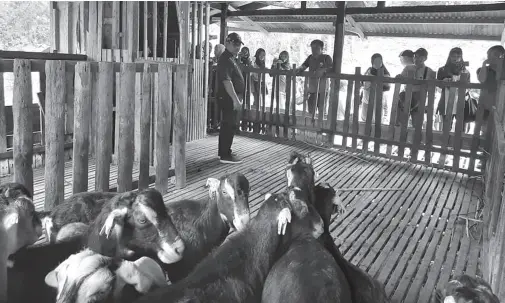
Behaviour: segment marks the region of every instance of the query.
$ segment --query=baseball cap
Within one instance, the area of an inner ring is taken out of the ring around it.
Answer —
[[[405,50],[401,52],[399,56],[402,57],[408,57],[413,58],[414,54],[414,52],[410,50]]]
[[[227,36],[226,41],[235,43],[239,43],[244,44],[241,38],[237,33],[233,32],[234,33],[231,33]]]
[[[428,55],[428,54],[427,50],[423,48],[420,48],[416,50],[414,54],[417,55],[427,57]]]

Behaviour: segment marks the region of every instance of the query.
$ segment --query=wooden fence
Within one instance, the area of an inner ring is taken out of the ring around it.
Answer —
[[[294,71],[264,70],[244,68],[247,84],[241,122],[242,130],[262,134],[308,141],[384,157],[442,167],[471,174],[479,173],[480,161],[486,158],[484,151],[484,137],[481,133],[485,110],[479,102],[476,121],[468,124],[463,122],[466,104],[455,100],[465,100],[467,91],[478,92],[482,89],[486,89],[482,84],[468,83],[466,79],[456,82],[448,82],[433,80],[420,80],[361,75],[360,68],[356,68],[356,74],[329,74],[319,81],[319,86],[325,85],[331,89],[323,89],[321,95],[324,103],[312,117],[307,111],[308,85],[308,71],[295,76]],[[444,121],[436,121],[436,91],[440,87],[448,89],[447,112],[455,113],[455,122],[451,122],[451,115],[445,115]],[[400,104],[406,109],[411,108],[413,90],[418,90],[417,98],[428,101],[418,103],[417,111],[419,119],[413,121],[407,110],[400,110],[398,103],[402,85],[405,87],[405,102]],[[370,82],[370,95],[367,114],[362,118],[363,104],[360,104],[361,85]],[[265,90],[259,89],[259,96],[251,92],[251,73],[259,73],[260,86],[267,85],[268,97]],[[386,82],[391,85],[391,102],[387,103],[387,108],[383,107],[383,86]],[[209,112],[209,126],[219,119],[215,112]],[[214,98],[210,98],[209,108],[214,108]],[[285,85],[279,85],[282,76],[285,80]],[[280,91],[279,86],[285,87],[285,91]],[[217,84],[211,78],[210,83]]]
[[[109,191],[110,164],[113,152],[113,117],[112,113],[114,92],[112,84],[117,72],[121,89],[117,90],[117,105],[119,126],[117,160],[118,169],[117,190],[121,192],[133,189],[132,172],[134,161],[134,150],[139,152],[139,188],[147,187],[154,176],[156,181],[156,188],[162,192],[166,191],[170,174],[170,142],[172,119],[173,115],[173,146],[176,187],[184,187],[186,180],[185,155],[187,112],[186,112],[188,65],[164,63],[149,64],[132,63],[55,61],[17,59],[0,61],[0,72],[15,72],[13,108],[14,132],[13,154],[14,162],[14,180],[23,184],[33,191],[33,158],[34,151],[32,129],[32,120],[30,108],[32,101],[32,87],[29,79],[32,71],[45,73],[46,79],[45,144],[39,148],[44,155],[45,171],[45,208],[50,209],[55,205],[63,201],[65,148],[72,148],[73,172],[73,193],[87,191],[88,181],[88,162],[90,157],[94,157],[96,164],[95,186],[97,191]],[[63,114],[70,93],[73,97],[73,143],[65,140],[65,124],[68,124],[68,117]],[[150,155],[149,148],[151,141],[151,120],[155,123],[154,155]],[[140,143],[135,145],[134,130],[137,123],[140,127]],[[160,91],[157,98],[153,98],[153,84],[157,80]],[[150,177],[149,170],[150,162],[154,162],[156,175]],[[135,103],[135,94],[142,96],[142,101],[138,108]],[[136,76],[141,78],[141,86],[136,88],[135,81]],[[94,154],[90,149],[92,140],[96,140]],[[139,121],[135,119],[136,111],[140,113]],[[75,80],[75,84],[71,85],[67,82]],[[95,128],[91,127],[92,123],[97,123]],[[174,112],[172,116],[172,103]]]
[[[484,279],[490,283],[494,292],[502,302],[505,301],[505,183],[505,134],[504,130],[505,122],[505,76],[502,71],[496,96],[496,105],[493,109],[492,122],[492,128],[487,135],[487,139],[491,142],[490,147],[490,158],[487,164],[484,177],[485,185],[484,207],[483,220],[483,251],[482,258]],[[501,69],[503,72],[503,63]]]

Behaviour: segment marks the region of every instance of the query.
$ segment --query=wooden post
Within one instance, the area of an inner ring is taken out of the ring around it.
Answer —
[[[228,34],[227,31],[227,22],[226,22],[228,11],[228,4],[226,3],[222,3],[221,6],[220,33],[220,44],[225,44],[225,40]]]
[[[104,192],[109,190],[110,176],[110,162],[112,151],[112,113],[113,109],[112,107],[113,87],[112,83],[115,77],[114,64],[107,62],[98,62],[98,103],[98,115],[96,155],[95,182],[95,190],[97,191]]]
[[[32,166],[33,158],[33,138],[32,115],[31,111],[32,99],[31,66],[30,60],[24,59],[14,59],[14,80],[13,103],[13,146],[14,168],[14,181],[23,185],[27,188],[29,192],[33,194],[33,170]]]
[[[118,111],[119,124],[118,161],[118,175],[117,180],[118,188],[118,192],[125,192],[132,189],[132,176],[133,168],[134,146],[134,122],[135,102],[135,63],[122,63],[120,71],[121,73],[120,78],[121,84],[120,99],[116,107]]]
[[[156,135],[155,155],[156,159],[156,177],[155,186],[158,191],[163,194],[167,192],[168,186],[168,177],[170,166],[170,136],[172,131],[171,127],[172,109],[172,65],[168,64],[160,64],[158,72],[158,80],[159,94],[157,99],[155,99],[156,105],[156,127],[155,131]]]
[[[139,158],[139,181],[138,186],[139,190],[147,188],[149,185],[149,174],[150,138],[151,112],[151,73],[149,64],[144,64],[144,68],[142,76],[141,85],[142,89],[140,109],[139,108],[140,114],[140,135]]]
[[[163,59],[166,60],[167,58],[167,51],[168,45],[167,47],[168,37],[168,3],[167,1],[163,1],[164,5],[163,22]]]
[[[189,36],[189,14],[190,4],[189,0],[184,2],[176,2],[179,3],[181,19],[179,23],[181,27],[180,40],[180,44],[179,62],[182,64],[189,64],[189,59],[187,50],[189,50],[188,46]],[[171,162],[172,168],[175,168],[176,158],[176,154],[174,151],[172,154],[172,160]],[[178,99],[184,102],[188,102],[187,97],[187,91],[186,94],[186,99]],[[176,183],[175,176],[172,180],[172,183]],[[173,144],[175,140],[175,132],[174,130],[173,140]],[[187,103],[185,106],[185,111],[187,108]],[[174,113],[175,111],[175,105],[174,107]],[[174,124],[175,122],[175,116],[174,118]],[[173,127],[175,128],[175,124]]]
[[[4,84],[4,73],[0,73],[0,152],[5,152],[7,149],[7,143],[6,126],[5,105]]]
[[[65,128],[66,132],[64,133],[70,134],[74,133],[74,73],[71,71],[67,71],[66,76],[67,77],[66,82],[66,93],[67,91],[65,106],[65,117],[66,115],[65,124]]]
[[[148,51],[148,5],[148,1],[144,1],[143,22],[144,26],[143,27],[144,32],[143,51],[144,60],[147,60],[148,56],[149,56]]]
[[[187,112],[186,103],[187,97],[188,65],[178,65],[176,71],[175,94],[174,119],[173,151],[175,155],[175,168],[176,188],[184,188],[186,184],[186,153],[185,155],[186,147],[186,134]]]
[[[75,69],[75,102],[74,127],[73,162],[73,194],[88,191],[88,163],[90,126],[91,120],[91,66],[90,62],[77,62]],[[97,149],[100,148],[98,144]]]
[[[337,7],[338,11],[337,17],[335,25],[335,37],[333,59],[333,70],[337,75],[341,74],[342,59],[343,53],[344,38],[345,30],[344,32],[345,13],[345,6],[346,2],[342,1],[337,3]],[[338,108],[335,104],[329,108],[331,108],[331,113],[329,113],[328,118],[330,121],[330,128],[331,132],[328,136],[328,143],[333,145],[334,136],[333,132],[336,130],[337,114],[337,108]],[[329,102],[335,102],[338,104],[339,100],[340,84],[340,80],[335,80],[338,82],[338,86],[335,87],[334,95],[334,99]]]
[[[210,14],[210,3],[206,1],[205,6],[205,52],[204,56],[205,60],[204,65],[204,108],[203,115],[202,119],[206,119],[203,128],[203,133],[202,137],[206,136],[207,130],[207,125],[208,127],[207,119],[209,96],[209,63],[210,57],[209,55],[211,50],[209,48],[209,36]]]
[[[64,136],[65,126],[64,107],[66,95],[66,84],[65,61],[46,61],[46,72],[47,80],[46,85],[47,89],[46,98],[46,125],[45,184],[45,210],[48,211],[63,202],[64,198]]]
[[[139,1],[128,1],[126,5],[127,7],[127,21],[128,19],[127,26],[128,38],[127,42],[129,55],[128,62],[133,62],[137,59],[138,55],[138,46],[139,40],[138,42],[139,32]]]

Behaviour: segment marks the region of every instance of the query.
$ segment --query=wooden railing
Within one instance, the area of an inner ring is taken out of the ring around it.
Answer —
[[[502,302],[505,301],[505,134],[504,130],[505,124],[505,78],[503,72],[503,63],[501,66],[502,73],[498,73],[499,81],[498,89],[496,95],[496,105],[493,109],[491,129],[488,133],[490,158],[487,163],[484,176],[485,186],[483,221],[483,249],[482,258],[484,279],[489,282],[494,292]]]
[[[486,157],[483,150],[485,138],[481,133],[485,110],[480,102],[477,108],[477,116],[475,122],[468,124],[463,122],[465,103],[454,100],[465,100],[467,90],[478,91],[486,88],[483,84],[468,83],[465,78],[457,82],[448,82],[433,80],[420,80],[361,75],[360,68],[356,68],[356,74],[330,74],[320,80],[319,85],[329,84],[323,94],[324,104],[313,117],[307,112],[308,78],[312,75],[307,72],[295,75],[293,71],[265,70],[243,68],[247,81],[242,122],[242,130],[274,136],[314,142],[403,161],[407,160],[437,167],[442,167],[471,174],[480,172],[478,163]],[[446,86],[449,90],[449,99],[447,103],[447,112],[451,112],[455,108],[455,122],[451,123],[451,115],[445,115],[445,121],[435,121],[437,104],[436,96],[437,90]],[[407,110],[400,110],[398,103],[402,85],[405,85],[405,100],[402,108],[410,108],[414,86],[420,87],[420,98],[427,101],[418,103],[419,120],[413,121]],[[362,83],[371,82],[369,103],[366,117],[361,118],[360,91]],[[267,85],[269,97],[260,88],[259,102],[254,102],[255,97],[251,90],[251,73],[258,73],[263,85]],[[383,86],[386,82],[391,84],[391,94],[387,109],[383,108]],[[286,78],[285,92],[281,93],[278,85],[281,76]],[[210,126],[218,120],[217,113],[209,112],[209,122]],[[211,97],[209,107],[214,108],[216,98]],[[210,83],[216,85],[212,78]]]
[[[133,63],[54,61],[15,59],[17,60],[0,60],[0,72],[14,72],[15,82],[13,105],[14,135],[13,151],[14,165],[14,180],[23,184],[33,192],[33,153],[44,154],[45,172],[45,209],[51,209],[54,205],[63,202],[64,182],[65,148],[73,150],[73,193],[87,191],[88,187],[88,159],[94,156],[96,164],[95,189],[99,191],[109,191],[110,164],[113,152],[113,117],[112,113],[114,92],[112,84],[117,72],[120,88],[117,92],[118,118],[119,123],[117,159],[118,173],[116,190],[121,192],[129,190],[136,186],[132,180],[132,171],[134,163],[134,150],[139,153],[138,165],[139,175],[138,188],[145,188],[155,179],[157,189],[166,193],[169,175],[175,174],[176,187],[184,187],[186,181],[185,154],[187,113],[186,112],[188,66],[168,63],[145,64]],[[35,150],[32,139],[32,119],[31,115],[32,87],[29,80],[32,71],[46,73],[45,145]],[[73,95],[73,142],[65,140],[65,126],[68,122],[69,115],[64,116],[64,110],[68,103],[68,94]],[[170,172],[170,140],[172,133],[172,102],[174,107],[173,120],[173,147],[175,172]],[[160,93],[155,97],[151,88],[157,80]],[[155,162],[155,176],[149,175],[150,162]],[[140,94],[142,102],[136,107],[135,96]],[[152,121],[154,121],[154,139],[150,136]],[[141,85],[135,86],[136,76],[141,78]],[[138,134],[134,132],[135,125],[139,126]],[[150,153],[150,146],[154,146],[155,153]],[[75,86],[67,82],[75,80]],[[141,117],[135,119],[137,111]],[[140,140],[134,140],[137,135]],[[91,151],[91,145],[96,147]]]

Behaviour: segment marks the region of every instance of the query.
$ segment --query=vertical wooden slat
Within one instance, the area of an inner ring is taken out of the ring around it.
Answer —
[[[433,119],[434,113],[435,95],[435,91],[436,87],[435,84],[428,84],[428,99],[427,114],[426,139],[425,143],[426,147],[425,154],[425,160],[426,164],[430,165],[432,160],[431,159],[431,151],[433,143]]]
[[[276,75],[275,78],[276,83],[275,92],[276,103],[275,107],[275,115],[276,116],[272,117],[272,121],[274,121],[275,125],[275,136],[279,138],[279,124],[281,123],[280,116],[280,75]],[[278,63],[277,69],[279,70],[280,69],[280,65]]]
[[[75,32],[72,32],[72,28],[73,20],[72,15],[73,17],[72,10],[72,2],[67,2],[65,6],[64,15],[65,13],[66,23],[65,29],[67,34],[63,36],[66,37],[67,42],[66,45],[67,49],[66,53],[74,53],[74,47],[73,40],[75,36]]]
[[[351,103],[353,96],[353,90],[354,82],[350,80],[348,80],[347,91],[345,109],[345,114],[343,127],[342,146],[347,149],[347,136],[349,132],[350,116]]]
[[[153,51],[152,49],[153,55],[153,57],[156,61],[157,57],[157,40],[158,34],[158,17],[157,2],[153,0],[152,5],[153,7],[152,12],[153,32],[153,41],[152,46],[153,44]]]
[[[443,121],[443,125],[442,130],[443,128],[441,147],[442,151],[439,159],[439,165],[445,165],[446,153],[453,119],[452,113],[455,99],[456,95],[457,88],[451,87],[449,90],[449,99],[446,105],[446,113],[445,117]]]
[[[292,124],[295,126],[297,125],[296,114],[296,103],[297,91],[296,87],[297,81],[296,71],[297,69],[296,64],[293,64],[292,69],[292,119]],[[296,127],[293,127],[292,130],[292,139],[296,139]]]
[[[198,96],[198,114],[197,118],[198,132],[198,140],[204,137],[203,131],[205,130],[205,120],[203,117],[204,102],[205,98],[203,97],[204,87],[204,64],[203,47],[208,48],[206,37],[201,37],[203,36],[204,14],[204,5],[201,1],[198,6],[199,23],[198,26],[198,39],[200,47],[198,51],[199,57],[199,71],[198,75],[199,81],[198,90],[196,95]],[[250,98],[250,96],[247,97]]]
[[[143,100],[142,95],[142,77],[141,73],[135,73],[135,108],[137,109],[134,114],[134,162],[140,162],[141,138],[141,128],[140,124],[141,116],[141,105]]]
[[[196,99],[197,101],[196,86],[197,82],[196,81],[197,76],[196,65],[196,48],[198,40],[197,37],[197,2],[193,0],[192,5],[192,24],[191,28],[192,34],[192,45],[191,49],[192,57],[192,63],[191,86],[189,90],[190,97],[187,99],[190,100],[188,111],[188,121],[187,125],[189,133],[189,141],[195,140],[195,125]]]
[[[23,185],[27,188],[29,192],[33,194],[33,170],[32,166],[33,160],[33,137],[32,114],[31,110],[32,100],[31,65],[30,60],[22,59],[14,59],[14,77],[13,100],[12,111],[13,109],[13,141],[14,181]]]
[[[96,151],[96,163],[95,190],[98,191],[104,192],[109,190],[110,176],[110,162],[112,151],[112,110],[114,89],[112,84],[115,78],[114,63],[99,62],[98,67],[98,124],[97,128],[98,132]]]
[[[209,42],[210,38],[209,34],[210,18],[210,3],[205,1],[205,51],[204,79],[204,86],[203,90],[204,96],[204,107],[202,121],[210,109],[208,107],[209,99],[209,66],[210,54],[211,50],[209,47]],[[205,121],[203,127],[202,132],[202,137],[206,136],[207,130],[207,121]]]
[[[57,27],[58,20],[57,15],[57,11],[56,7],[58,2],[52,1],[49,2],[50,12],[50,28],[51,44],[50,51],[52,52],[58,49],[58,45],[59,30]]]
[[[405,149],[405,144],[407,140],[408,124],[412,99],[412,84],[407,84],[405,91],[405,99],[403,103],[403,111],[401,112],[400,119],[401,126],[400,133],[399,144],[398,157],[403,160]],[[407,76],[409,79],[413,79],[414,71],[409,71]]]
[[[326,104],[326,100],[325,96],[326,92],[326,86],[325,84],[324,89],[322,93],[319,92],[319,88],[316,94],[316,102],[315,111],[317,111],[318,125],[319,129],[324,127],[323,122],[324,115],[324,111]],[[327,78],[320,78],[320,85],[323,85],[322,83],[326,83],[327,82]],[[321,98],[322,104],[318,105],[319,103],[319,98]],[[330,119],[330,117],[327,118]]]
[[[176,71],[175,93],[174,120],[173,149],[175,156],[175,168],[176,188],[184,188],[186,184],[186,127],[187,112],[186,108],[187,92],[187,78],[188,70],[187,65],[178,65]]]
[[[117,160],[119,145],[119,140],[118,142],[119,134],[119,125],[118,108],[118,104],[120,100],[120,94],[121,86],[120,73],[116,73],[114,70],[115,84],[115,107],[114,112],[115,110],[114,143],[114,154],[115,162],[117,165]],[[113,58],[113,62],[121,62],[121,57],[120,50],[114,50]]]
[[[155,131],[154,126],[155,128],[156,119],[155,106],[155,101],[158,97],[158,73],[152,73],[151,78],[151,88],[150,101],[151,119],[149,127],[150,127],[150,131],[149,154],[149,165],[154,165],[155,156],[154,151],[156,142]]]
[[[378,75],[377,87],[376,91],[375,100],[375,106],[372,108],[375,108],[375,133],[374,138],[375,136],[374,145],[374,154],[378,156],[380,153],[380,143],[376,140],[381,139],[381,135],[382,117],[383,115],[382,110],[383,88],[383,81],[384,73],[383,69],[380,69]]]
[[[91,64],[88,62],[77,62],[75,69],[75,104],[74,127],[73,164],[72,173],[73,171],[73,194],[88,191],[88,161],[89,141],[91,117]],[[98,173],[99,169],[97,169],[96,177],[98,181]],[[96,153],[99,159],[100,152]],[[100,144],[96,147],[100,150]]]
[[[272,123],[276,122],[275,121],[273,114],[275,98],[276,97],[277,77],[278,76],[274,76],[272,80],[271,98],[270,109],[270,113],[268,125],[268,129],[267,133],[270,135],[272,135]]]
[[[479,100],[476,114],[476,118],[474,126],[474,133],[472,137],[470,155],[469,168],[472,172],[475,168],[475,163],[477,156],[477,151],[480,144],[481,138],[481,128],[484,121],[483,122],[485,108],[483,103]]]
[[[266,132],[267,128],[266,127],[266,80],[266,74],[264,73],[260,73],[259,76],[259,82],[260,80],[259,88],[260,92],[257,94],[261,95],[261,105],[262,119],[261,130],[262,132]]]
[[[112,1],[112,22],[111,26],[112,28],[111,32],[112,36],[112,49],[120,49],[120,38],[119,34],[120,22],[120,2],[118,1]]]
[[[39,109],[40,120],[41,140],[41,145],[45,145],[45,107],[46,85],[46,78],[45,71],[41,71],[39,72],[39,76],[40,92],[36,95],[38,95]]]
[[[168,177],[171,157],[169,152],[170,146],[172,115],[172,65],[168,64],[159,64],[158,78],[159,94],[157,99],[155,99],[156,105],[156,113],[157,117],[156,122],[156,165],[156,173],[155,188],[163,194],[167,192],[168,186]]]
[[[357,149],[357,138],[359,127],[359,116],[360,90],[361,84],[359,80],[356,80],[354,86],[354,100],[353,117],[352,138],[352,149],[355,150]],[[355,71],[355,75],[360,77],[361,73],[361,68],[356,66]]]
[[[459,168],[461,146],[462,134],[464,131],[464,120],[463,122],[464,117],[465,99],[466,89],[459,87],[458,90],[458,99],[456,113],[456,123],[455,127],[453,144],[454,148],[453,166],[452,169],[453,171],[457,171]],[[460,83],[466,84],[468,81],[467,74],[462,74],[460,78]]]
[[[144,67],[142,77],[142,97],[139,112],[140,110],[140,147],[139,170],[139,189],[146,189],[149,185],[149,171],[150,165],[149,165],[150,137],[151,115],[151,72],[149,64],[144,64]]]
[[[7,149],[7,141],[6,126],[5,105],[4,83],[4,73],[0,73],[0,152],[5,152]]]
[[[74,133],[74,73],[71,71],[66,71],[66,92],[65,113],[66,116],[65,123],[66,134],[70,134]]]
[[[163,59],[166,60],[167,58],[167,53],[168,45],[167,47],[168,39],[168,1],[164,1],[163,26]]]
[[[416,162],[418,161],[418,155],[419,147],[422,142],[422,130],[424,117],[426,97],[427,95],[427,85],[422,85],[420,92],[420,98],[416,115],[417,115],[417,120],[413,121],[414,131],[414,138],[412,142],[413,146],[411,150],[411,161]]]
[[[365,123],[365,130],[363,144],[363,152],[367,152],[369,151],[368,147],[369,139],[371,138],[372,124],[373,120],[375,120],[373,115],[376,101],[375,99],[377,88],[377,81],[375,78],[371,83],[368,103],[367,108],[367,113]]]
[[[102,30],[103,26],[103,1],[98,1],[97,4],[97,25],[96,50],[96,61],[100,61],[102,60],[101,55],[101,53],[103,42]]]
[[[121,63],[121,73],[120,77],[121,81],[120,99],[117,105],[119,120],[119,134],[118,167],[118,174],[117,181],[118,187],[118,192],[125,192],[132,189],[132,179],[133,163],[134,145],[133,141],[134,131],[134,124],[133,126],[135,107],[135,63]]]
[[[143,44],[143,51],[144,59],[147,59],[148,57],[148,14],[149,16],[148,9],[148,1],[144,1],[143,20],[144,28],[143,26],[144,32],[144,36],[143,34],[144,39]]]
[[[97,54],[98,44],[97,40],[98,34],[98,5],[97,7],[98,2],[89,2],[89,25],[87,49],[87,55],[89,59],[93,61],[97,61]]]
[[[46,61],[47,88],[46,99],[46,136],[45,169],[45,210],[51,210],[55,206],[63,202],[65,185],[64,180],[64,132],[65,128],[64,112],[64,108],[66,92],[66,86],[65,82],[66,78],[64,61]]]
[[[88,20],[88,11],[86,8],[90,4],[88,3],[87,2],[88,5],[84,2],[79,2],[79,33],[80,31],[79,37],[80,35],[79,44],[80,48],[79,52],[82,54],[86,53],[87,47],[86,49],[87,37],[87,29],[85,28],[86,20]]]
[[[285,95],[286,93],[285,102],[285,110],[284,117],[283,130],[283,134],[284,138],[288,139],[288,135],[290,123],[289,118],[289,114],[291,99],[291,75],[286,75],[286,90]]]
[[[120,2],[121,16],[121,49],[128,49],[131,53],[130,43],[132,35],[131,31],[133,24],[129,22],[132,12],[132,5],[135,3],[140,6],[140,2]]]
[[[128,57],[132,62],[136,60],[138,56],[139,41],[139,7],[140,3],[137,1],[127,1],[127,17],[128,23],[127,27],[128,37],[127,49],[129,53]]]

